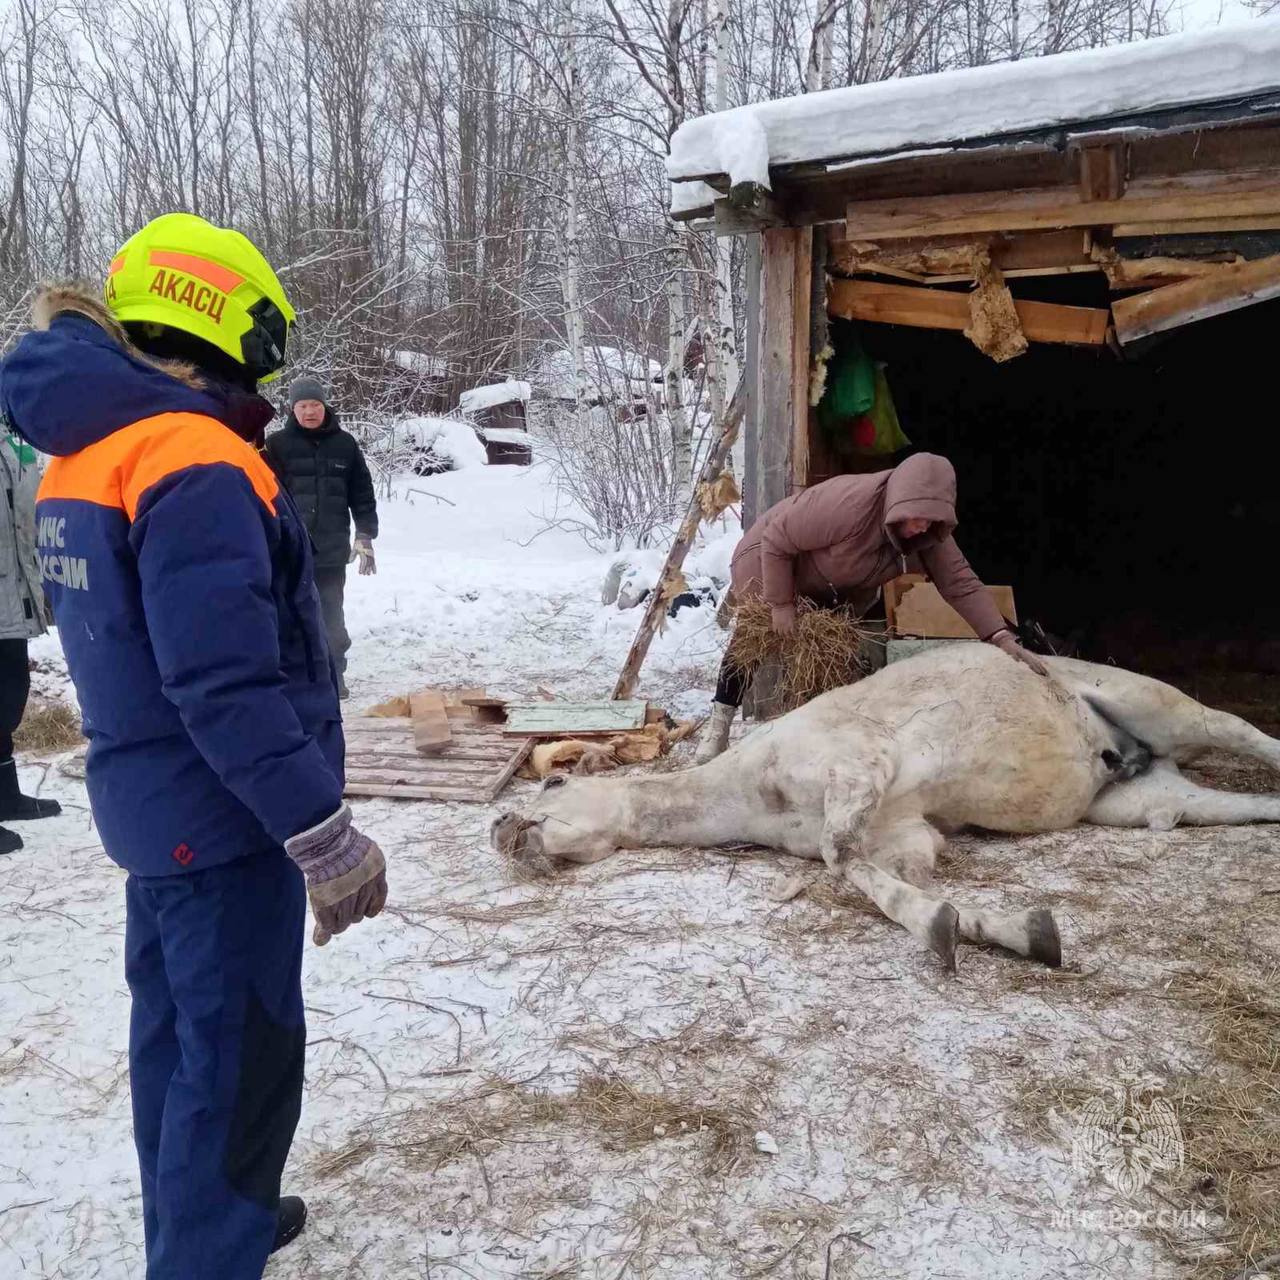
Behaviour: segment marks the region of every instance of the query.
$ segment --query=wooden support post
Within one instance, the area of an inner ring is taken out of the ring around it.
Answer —
[[[791,470],[788,490],[793,493],[808,485],[810,470],[810,419],[808,398],[811,355],[810,340],[812,319],[813,259],[814,228],[808,227],[797,231],[792,290],[791,347],[789,370],[791,384],[790,395]]]
[[[1127,159],[1127,148],[1124,142],[1112,142],[1106,144],[1082,148],[1079,153],[1080,163],[1079,183],[1081,196],[1085,201],[1113,201],[1121,199],[1125,195]]]
[[[793,229],[785,228],[762,232],[761,323],[759,346],[759,467],[757,475],[756,517],[792,493],[798,427],[797,408],[807,403],[807,394],[796,390],[807,386],[808,352],[808,321],[812,228]]]
[[[758,514],[760,455],[763,427],[760,416],[760,397],[759,393],[762,259],[761,235],[748,236],[744,269],[746,284],[745,349],[739,386],[744,398],[744,463],[741,484],[743,528],[750,528]]]
[[[727,410],[721,433],[713,445],[700,471],[688,509],[670,549],[658,580],[646,603],[645,611],[612,695],[613,700],[625,700],[631,697],[644,661],[659,624],[670,605],[670,598],[665,589],[678,573],[691,547],[703,516],[699,490],[717,479],[722,472],[741,423],[744,409],[743,387],[740,383]]]
[[[1280,255],[1267,258],[1223,266],[1216,274],[1170,285],[1116,301],[1112,307],[1117,338],[1123,345],[1154,334],[1280,296]]]

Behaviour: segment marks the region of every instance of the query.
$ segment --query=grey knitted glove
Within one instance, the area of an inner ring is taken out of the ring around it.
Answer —
[[[344,804],[337,812],[320,824],[285,841],[286,852],[304,873],[315,920],[313,942],[320,947],[357,921],[376,916],[385,906],[388,894],[383,854],[377,845],[353,827],[350,808]]]

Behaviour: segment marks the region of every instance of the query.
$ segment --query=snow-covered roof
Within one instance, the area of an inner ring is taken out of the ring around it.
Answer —
[[[587,385],[593,395],[600,396],[607,389],[612,397],[628,391],[633,394],[641,392],[646,384],[662,381],[662,364],[639,353],[609,346],[589,345],[583,349],[583,364]],[[528,376],[535,387],[546,395],[569,400],[574,397],[574,369],[571,353],[563,348],[545,352]]]
[[[1280,18],[1257,18],[1242,23],[1129,44],[848,87],[740,107],[686,121],[672,137],[667,176],[677,184],[726,174],[734,184],[749,181],[770,187],[769,166],[846,159],[918,148],[940,147],[1066,125],[1103,122],[1165,109],[1232,100],[1280,91]],[[705,189],[696,204],[692,195],[672,193],[679,213],[707,204]]]
[[[527,381],[507,380],[502,382],[473,388],[462,392],[459,401],[459,406],[462,412],[467,414],[476,413],[484,409],[514,402],[527,403],[531,396],[531,387]]]

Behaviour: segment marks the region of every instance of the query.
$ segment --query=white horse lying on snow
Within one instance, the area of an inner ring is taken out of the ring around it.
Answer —
[[[1220,792],[1195,785],[1177,767],[1209,747],[1246,755],[1280,768],[1280,743],[1229,713],[1211,710],[1166,684],[1116,668],[1063,658],[1047,658],[1048,680],[988,646],[973,644],[937,648],[830,693],[759,729],[714,762],[681,773],[617,778],[552,778],[521,813],[504,815],[493,823],[492,844],[531,872],[550,874],[557,859],[594,863],[621,848],[752,843],[827,862],[954,969],[957,942],[992,943],[1056,967],[1062,958],[1053,915],[1043,907],[1014,915],[957,907],[924,892],[947,832],[968,825],[1011,834],[1061,830],[1080,822],[1168,830],[1180,822],[1208,825],[1280,820],[1280,797]]]

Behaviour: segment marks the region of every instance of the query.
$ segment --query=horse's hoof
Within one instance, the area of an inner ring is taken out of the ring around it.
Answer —
[[[1061,941],[1055,919],[1048,909],[1037,909],[1028,914],[1028,957],[1052,968],[1059,968],[1062,963]]]
[[[948,976],[954,976],[957,970],[956,961],[956,954],[959,935],[959,913],[950,903],[941,903],[937,909],[929,929],[929,947],[941,960],[943,973]]]

